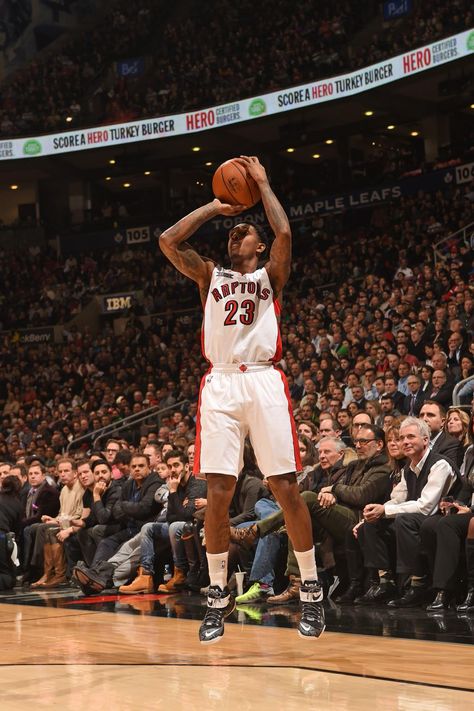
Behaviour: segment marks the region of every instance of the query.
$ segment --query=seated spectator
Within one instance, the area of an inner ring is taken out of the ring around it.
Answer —
[[[421,376],[412,373],[407,377],[407,382],[409,393],[404,399],[401,412],[405,415],[415,416],[418,417],[425,397],[422,387]]]
[[[57,539],[57,535],[60,530],[69,528],[74,520],[80,519],[83,507],[82,502],[84,490],[77,478],[77,468],[75,462],[67,458],[61,458],[57,464],[58,479],[62,487],[59,498],[60,504],[59,514],[55,517],[43,515],[40,523],[33,525],[34,533],[34,546],[31,558],[31,567],[37,569],[42,566],[44,571],[41,577],[31,584],[31,588],[52,588],[67,582],[66,573],[66,562],[62,545]]]
[[[444,425],[446,416],[446,412],[442,405],[436,401],[427,398],[424,402],[420,411],[420,418],[428,425],[430,432],[430,447],[432,451],[447,458],[459,467],[462,462],[464,454],[464,445],[456,438],[444,431]]]
[[[19,480],[21,485],[20,492],[20,498],[24,512],[26,509],[26,503],[30,486],[28,482],[28,470],[25,464],[17,463],[11,467],[9,474],[17,476]]]
[[[40,462],[36,460],[28,467],[28,480],[30,487],[27,498],[25,514],[21,522],[22,538],[22,551],[20,559],[28,580],[28,575],[31,553],[31,541],[34,530],[34,524],[40,523],[43,516],[48,516],[54,518],[58,514],[60,506],[59,493],[56,487],[48,483],[46,479],[46,469]]]
[[[400,440],[403,451],[409,461],[403,472],[401,481],[392,491],[390,499],[385,504],[371,503],[364,507],[364,524],[358,528],[357,535],[363,554],[365,567],[378,571],[379,581],[371,586],[363,596],[356,599],[359,604],[374,604],[385,601],[392,607],[416,607],[427,600],[427,571],[420,544],[419,531],[426,518],[437,513],[441,499],[457,486],[458,479],[454,466],[444,457],[430,449],[430,430],[425,422],[417,418],[408,417],[400,424]],[[395,582],[395,573],[409,577],[410,585],[402,597],[397,597],[397,588]],[[396,539],[396,571],[388,544],[389,539]]]
[[[91,463],[87,460],[78,460],[77,465],[78,478],[84,490],[83,501],[83,511],[80,519],[71,521],[71,526],[58,534],[58,538],[64,543],[69,565],[70,572],[79,560],[84,560],[87,565],[91,565],[98,545],[102,539],[119,531],[120,524],[114,520],[113,511],[115,504],[121,497],[122,492],[119,480],[112,480],[112,469],[109,463],[104,460],[96,459]]]
[[[123,588],[126,594],[135,594],[139,592],[154,592],[153,577],[146,577],[146,569],[140,566],[141,559],[149,567],[154,565],[156,553],[156,541],[153,537],[148,535],[151,529],[146,523],[136,535],[124,543],[114,555],[108,561],[104,561],[91,565],[85,565],[79,560],[73,571],[73,575],[85,595],[94,594],[110,587]],[[166,525],[166,517],[169,488],[166,482],[170,473],[168,466],[164,462],[157,466],[165,465],[166,470],[162,469],[163,483],[155,490],[154,499],[158,509],[153,523]],[[136,589],[129,593],[129,581],[138,573],[134,581]],[[165,535],[162,540],[169,547],[169,538]]]
[[[8,475],[2,479],[2,486],[0,490],[0,591],[8,590],[14,587],[16,578],[15,565],[13,558],[13,554],[15,549],[15,537],[19,534],[21,521],[23,512],[20,497],[20,483],[17,477],[13,475]]]
[[[152,473],[149,467],[147,455],[142,454],[134,454],[130,463],[131,475],[129,480],[123,485],[121,498],[115,502],[112,510],[113,520],[121,526],[119,531],[102,539],[98,545],[93,561],[93,565],[111,558],[121,545],[126,541],[132,538],[139,532],[143,525],[153,519],[161,507],[155,502],[154,495],[161,482],[156,473]]]
[[[432,385],[428,395],[429,399],[439,403],[441,405],[446,409],[452,404],[452,385],[448,384],[446,372],[442,370],[434,370],[432,377]]]
[[[471,441],[469,429],[469,415],[462,409],[454,407],[449,407],[443,427],[443,431],[447,432],[451,436],[459,440],[463,446],[465,452]]]

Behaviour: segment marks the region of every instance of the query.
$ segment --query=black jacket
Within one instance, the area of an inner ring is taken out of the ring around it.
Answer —
[[[264,485],[261,479],[248,473],[242,473],[238,478],[235,491],[230,506],[230,525],[235,526],[246,521],[254,521],[256,517],[254,509],[255,503],[262,498],[266,498],[270,496],[269,490]]]
[[[161,485],[161,479],[154,473],[150,473],[143,482],[141,487],[138,492],[137,502],[132,500],[132,495],[134,488],[134,480],[130,478],[121,488],[121,499],[115,502],[112,510],[114,522],[119,522],[126,527],[128,521],[133,520],[140,528],[143,523],[153,521],[160,508],[159,504],[155,501],[154,496],[156,489]]]
[[[416,395],[413,411],[413,416],[418,417],[422,406],[425,399],[425,393],[421,386]],[[404,397],[401,413],[407,415],[410,413],[411,404],[412,400],[412,394]]]
[[[168,523],[172,523],[178,521],[192,521],[194,513],[196,509],[195,503],[195,499],[200,498],[206,498],[207,492],[207,481],[199,479],[191,475],[183,486],[180,482],[176,492],[170,492],[168,497],[167,512],[166,518]]]
[[[13,495],[9,495],[0,492],[0,531],[5,533],[9,532],[18,533],[23,513],[22,503],[19,497]]]
[[[428,399],[432,400],[442,405],[446,410],[452,403],[453,384],[447,383],[441,387],[437,394],[432,394],[433,387],[432,385],[427,398]]]
[[[103,495],[100,500],[96,502],[92,501],[90,508],[90,513],[85,522],[87,528],[97,525],[111,524],[116,523],[113,513],[114,507],[121,497],[122,493],[122,488],[118,483],[112,482]]]
[[[35,508],[31,516],[23,519],[21,525],[25,527],[32,524],[40,522],[43,515],[54,517],[59,513],[60,505],[59,492],[56,487],[52,486],[45,481],[40,487],[35,504]]]
[[[459,440],[443,431],[436,440],[431,451],[441,455],[457,466],[459,468],[463,460],[464,454],[464,446]]]
[[[333,485],[332,492],[338,503],[350,508],[359,514],[368,503],[384,503],[386,494],[390,481],[390,467],[386,454],[382,452],[366,460],[350,462],[346,468],[344,482]]]

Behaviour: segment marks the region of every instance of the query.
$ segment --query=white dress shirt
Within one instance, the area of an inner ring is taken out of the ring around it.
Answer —
[[[419,499],[407,501],[408,492],[404,472],[399,484],[395,486],[392,492],[390,501],[384,505],[386,518],[391,518],[404,513],[418,513],[428,516],[436,513],[441,499],[447,495],[456,477],[455,473],[447,460],[441,459],[434,463],[430,470],[427,481],[420,494]],[[418,477],[431,451],[428,447],[423,457],[417,465],[410,465],[410,469]]]

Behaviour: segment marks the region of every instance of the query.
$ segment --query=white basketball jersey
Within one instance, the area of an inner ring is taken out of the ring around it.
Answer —
[[[281,358],[281,340],[278,321],[280,307],[274,296],[267,270],[261,267],[252,273],[244,274],[217,266],[213,271],[204,311],[204,317],[202,329],[202,345],[204,357],[212,364],[223,363],[254,363],[268,361],[278,362]]]

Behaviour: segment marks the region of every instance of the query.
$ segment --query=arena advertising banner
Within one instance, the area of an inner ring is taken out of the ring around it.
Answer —
[[[9,335],[13,343],[20,343],[26,345],[52,343],[59,340],[55,338],[55,332],[54,327],[41,327],[37,328],[21,329],[9,332]]]
[[[465,57],[474,53],[474,28],[464,32],[358,70],[326,79],[244,100],[191,112],[119,124],[109,125],[34,137],[0,141],[0,160],[40,157],[138,142],[194,133],[311,106],[351,96],[401,80]]]
[[[462,165],[456,167],[456,183],[459,184],[469,183],[474,180],[474,162],[470,162],[472,163]]]
[[[100,298],[101,313],[106,315],[117,314],[127,311],[137,302],[137,298],[142,292],[131,291],[133,292],[103,295]]]
[[[417,194],[421,190],[428,192],[434,192],[446,189],[455,183],[468,182],[464,177],[468,174],[474,177],[474,163],[446,168],[422,175],[402,178],[397,182],[375,187],[368,187],[351,192],[319,196],[304,202],[285,202],[284,206],[291,223],[313,216],[323,216],[337,213],[349,209],[356,209],[376,206],[398,198]],[[104,249],[118,246],[127,249],[136,245],[142,248],[155,249],[156,240],[163,230],[155,223],[154,225],[123,228],[116,230],[106,230],[82,234],[79,240],[75,234],[60,237],[62,253],[67,254],[87,249]],[[220,216],[202,226],[201,232],[210,234],[227,230],[243,219],[259,224],[265,224],[267,220],[260,203],[256,207],[235,217]],[[111,313],[122,310],[124,302],[110,301],[106,306],[104,300],[129,296],[129,294],[101,296],[101,313]],[[162,225],[163,229],[169,225]]]

